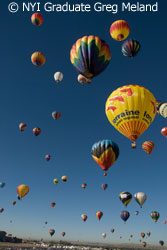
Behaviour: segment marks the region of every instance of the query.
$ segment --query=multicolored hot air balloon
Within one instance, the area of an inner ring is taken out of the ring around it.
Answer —
[[[67,176],[62,176],[61,179],[63,182],[67,182],[68,178]]]
[[[120,214],[121,219],[125,222],[127,221],[130,216],[130,213],[127,211],[122,211]]]
[[[141,232],[141,237],[144,238],[145,237],[145,233],[143,232]]]
[[[141,47],[140,43],[136,40],[132,39],[125,41],[122,46],[122,52],[124,56],[129,57],[133,57],[137,55]]]
[[[56,111],[53,111],[52,113],[52,117],[54,120],[58,120],[61,116],[61,113]]]
[[[146,242],[142,242],[143,247],[146,247],[147,243]]]
[[[55,230],[53,229],[49,229],[49,232],[50,236],[53,236],[55,232]]]
[[[63,79],[63,73],[61,72],[57,72],[54,74],[54,78],[57,83],[61,82]]]
[[[102,184],[101,187],[103,190],[106,190],[108,186],[108,184]]]
[[[19,129],[21,132],[25,131],[26,127],[27,127],[26,123],[21,122],[19,125]]]
[[[102,219],[103,213],[102,211],[101,211],[97,211],[96,214],[97,219],[100,221],[101,217]]]
[[[142,148],[147,154],[151,154],[151,153],[154,148],[154,143],[151,141],[146,141],[142,144]]]
[[[45,160],[48,161],[51,159],[51,155],[50,154],[46,154],[45,156]]]
[[[156,100],[152,93],[144,87],[137,85],[125,85],[127,86],[120,87],[111,93],[106,102],[106,107],[105,109],[107,118],[114,128],[129,139],[132,143],[132,147],[135,147],[137,138],[150,126],[154,119],[156,114]]]
[[[114,22],[113,22],[110,27],[110,34],[113,39],[117,41],[121,41],[125,40],[128,36],[130,32],[130,27],[127,21],[123,20],[118,20]]]
[[[167,137],[167,127],[165,127],[161,129],[161,134],[166,137]]]
[[[84,76],[80,74],[79,74],[77,78],[78,82],[82,84],[82,85],[86,85],[90,83],[91,83],[91,79],[87,78]]]
[[[42,25],[44,20],[43,21],[43,17],[41,13],[33,13],[31,17],[31,21],[33,25],[37,26],[41,26]]]
[[[34,129],[33,127],[33,133],[36,137],[37,136],[41,133],[41,129],[39,127],[35,127]]]
[[[139,193],[134,194],[134,197],[136,201],[140,206],[141,208],[142,206],[146,200],[147,198],[146,194],[142,192],[137,192]]]
[[[82,183],[81,186],[84,190],[87,186],[87,184],[86,183]]]
[[[130,203],[132,198],[132,194],[126,191],[127,192],[122,192],[119,194],[119,198],[124,205],[126,206]]]
[[[104,41],[100,39],[100,38],[96,36],[91,35],[89,36],[85,36],[77,40],[75,43],[72,47],[70,53],[70,58],[71,62],[78,72],[87,78],[90,79],[99,74],[107,67],[110,61],[111,57],[110,49],[109,48],[108,44]]]
[[[29,190],[29,186],[24,184],[22,184],[18,186],[17,189],[18,198],[21,199],[28,194]]]
[[[92,147],[92,153],[91,151],[92,157],[95,161],[102,169],[102,170],[107,171],[114,163],[117,159],[119,155],[119,149],[118,145],[114,142],[110,140],[101,140],[103,141],[96,142]]]
[[[87,220],[88,216],[86,214],[82,214],[81,217],[84,222]]]
[[[31,61],[33,65],[37,66],[41,66],[45,64],[46,60],[46,59],[43,53],[38,51],[34,52],[31,56]]]
[[[160,216],[159,212],[155,211],[152,211],[150,215],[153,221],[156,222],[157,222]]]

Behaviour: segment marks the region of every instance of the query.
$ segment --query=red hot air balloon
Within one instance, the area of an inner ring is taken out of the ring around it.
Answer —
[[[102,211],[101,211],[97,211],[96,214],[97,219],[100,221],[101,217],[102,219],[103,213]]]
[[[82,214],[81,217],[84,222],[87,220],[88,216],[86,214]]]
[[[147,154],[151,154],[151,153],[154,148],[154,143],[151,141],[146,141],[142,144],[142,148]]]
[[[41,133],[41,129],[39,127],[35,127],[34,129],[33,127],[33,133],[36,137],[37,136]]]
[[[43,21],[43,17],[41,13],[33,13],[31,17],[31,21],[33,25],[37,26],[41,26],[42,25],[44,20]]]
[[[166,137],[167,137],[167,127],[165,127],[161,129],[161,134]]]

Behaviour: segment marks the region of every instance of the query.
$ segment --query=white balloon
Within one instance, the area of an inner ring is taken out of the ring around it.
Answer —
[[[78,78],[78,82],[82,84],[89,83],[91,82],[91,79],[87,78],[81,74],[79,74],[77,80]]]
[[[63,80],[63,73],[59,72],[57,72],[54,74],[54,78],[56,82],[59,82]]]
[[[162,117],[167,118],[167,103],[162,103],[159,108],[159,112]]]

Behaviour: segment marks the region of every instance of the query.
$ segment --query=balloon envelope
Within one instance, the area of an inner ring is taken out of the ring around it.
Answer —
[[[43,21],[43,17],[41,13],[33,13],[31,17],[31,21],[33,25],[37,26],[41,26],[42,25],[44,20]]]
[[[127,192],[122,192],[119,194],[119,198],[124,205],[126,206],[130,203],[132,198],[132,194],[126,191]]]
[[[63,79],[63,73],[59,72],[57,72],[54,74],[54,78],[56,82],[61,82]]]
[[[136,56],[139,51],[141,47],[140,43],[136,40],[132,39],[125,41],[122,46],[122,52],[124,56],[128,57],[132,57]]]
[[[122,211],[120,215],[121,219],[125,222],[127,221],[130,216],[130,213],[127,211]]]
[[[123,20],[118,20],[114,22],[113,22],[110,27],[110,34],[113,39],[117,41],[121,41],[125,40],[128,36],[130,32],[130,27],[127,21]]]
[[[151,154],[151,153],[154,148],[154,143],[151,141],[146,141],[142,144],[142,148],[147,154]]]
[[[146,194],[142,192],[139,192],[135,194],[134,197],[137,203],[142,207],[142,206],[146,200],[147,198]]]
[[[29,186],[24,184],[22,184],[17,187],[17,192],[18,196],[20,199],[27,195],[29,191]]]
[[[46,60],[46,59],[43,53],[38,51],[34,52],[31,56],[31,61],[33,65],[37,66],[41,66],[45,64]]]

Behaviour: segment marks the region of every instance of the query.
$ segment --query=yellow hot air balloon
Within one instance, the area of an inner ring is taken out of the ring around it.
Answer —
[[[108,119],[111,124],[121,133],[129,139],[132,143],[132,147],[136,147],[136,141],[139,136],[148,128],[153,121],[155,117],[156,113],[156,100],[152,93],[149,90],[142,86],[136,85],[129,85],[120,87],[111,93],[106,102],[106,106],[105,111]]]
[[[29,186],[25,185],[26,184],[22,184],[18,186],[17,189],[18,198],[20,199],[27,195],[27,194],[29,191]]]

